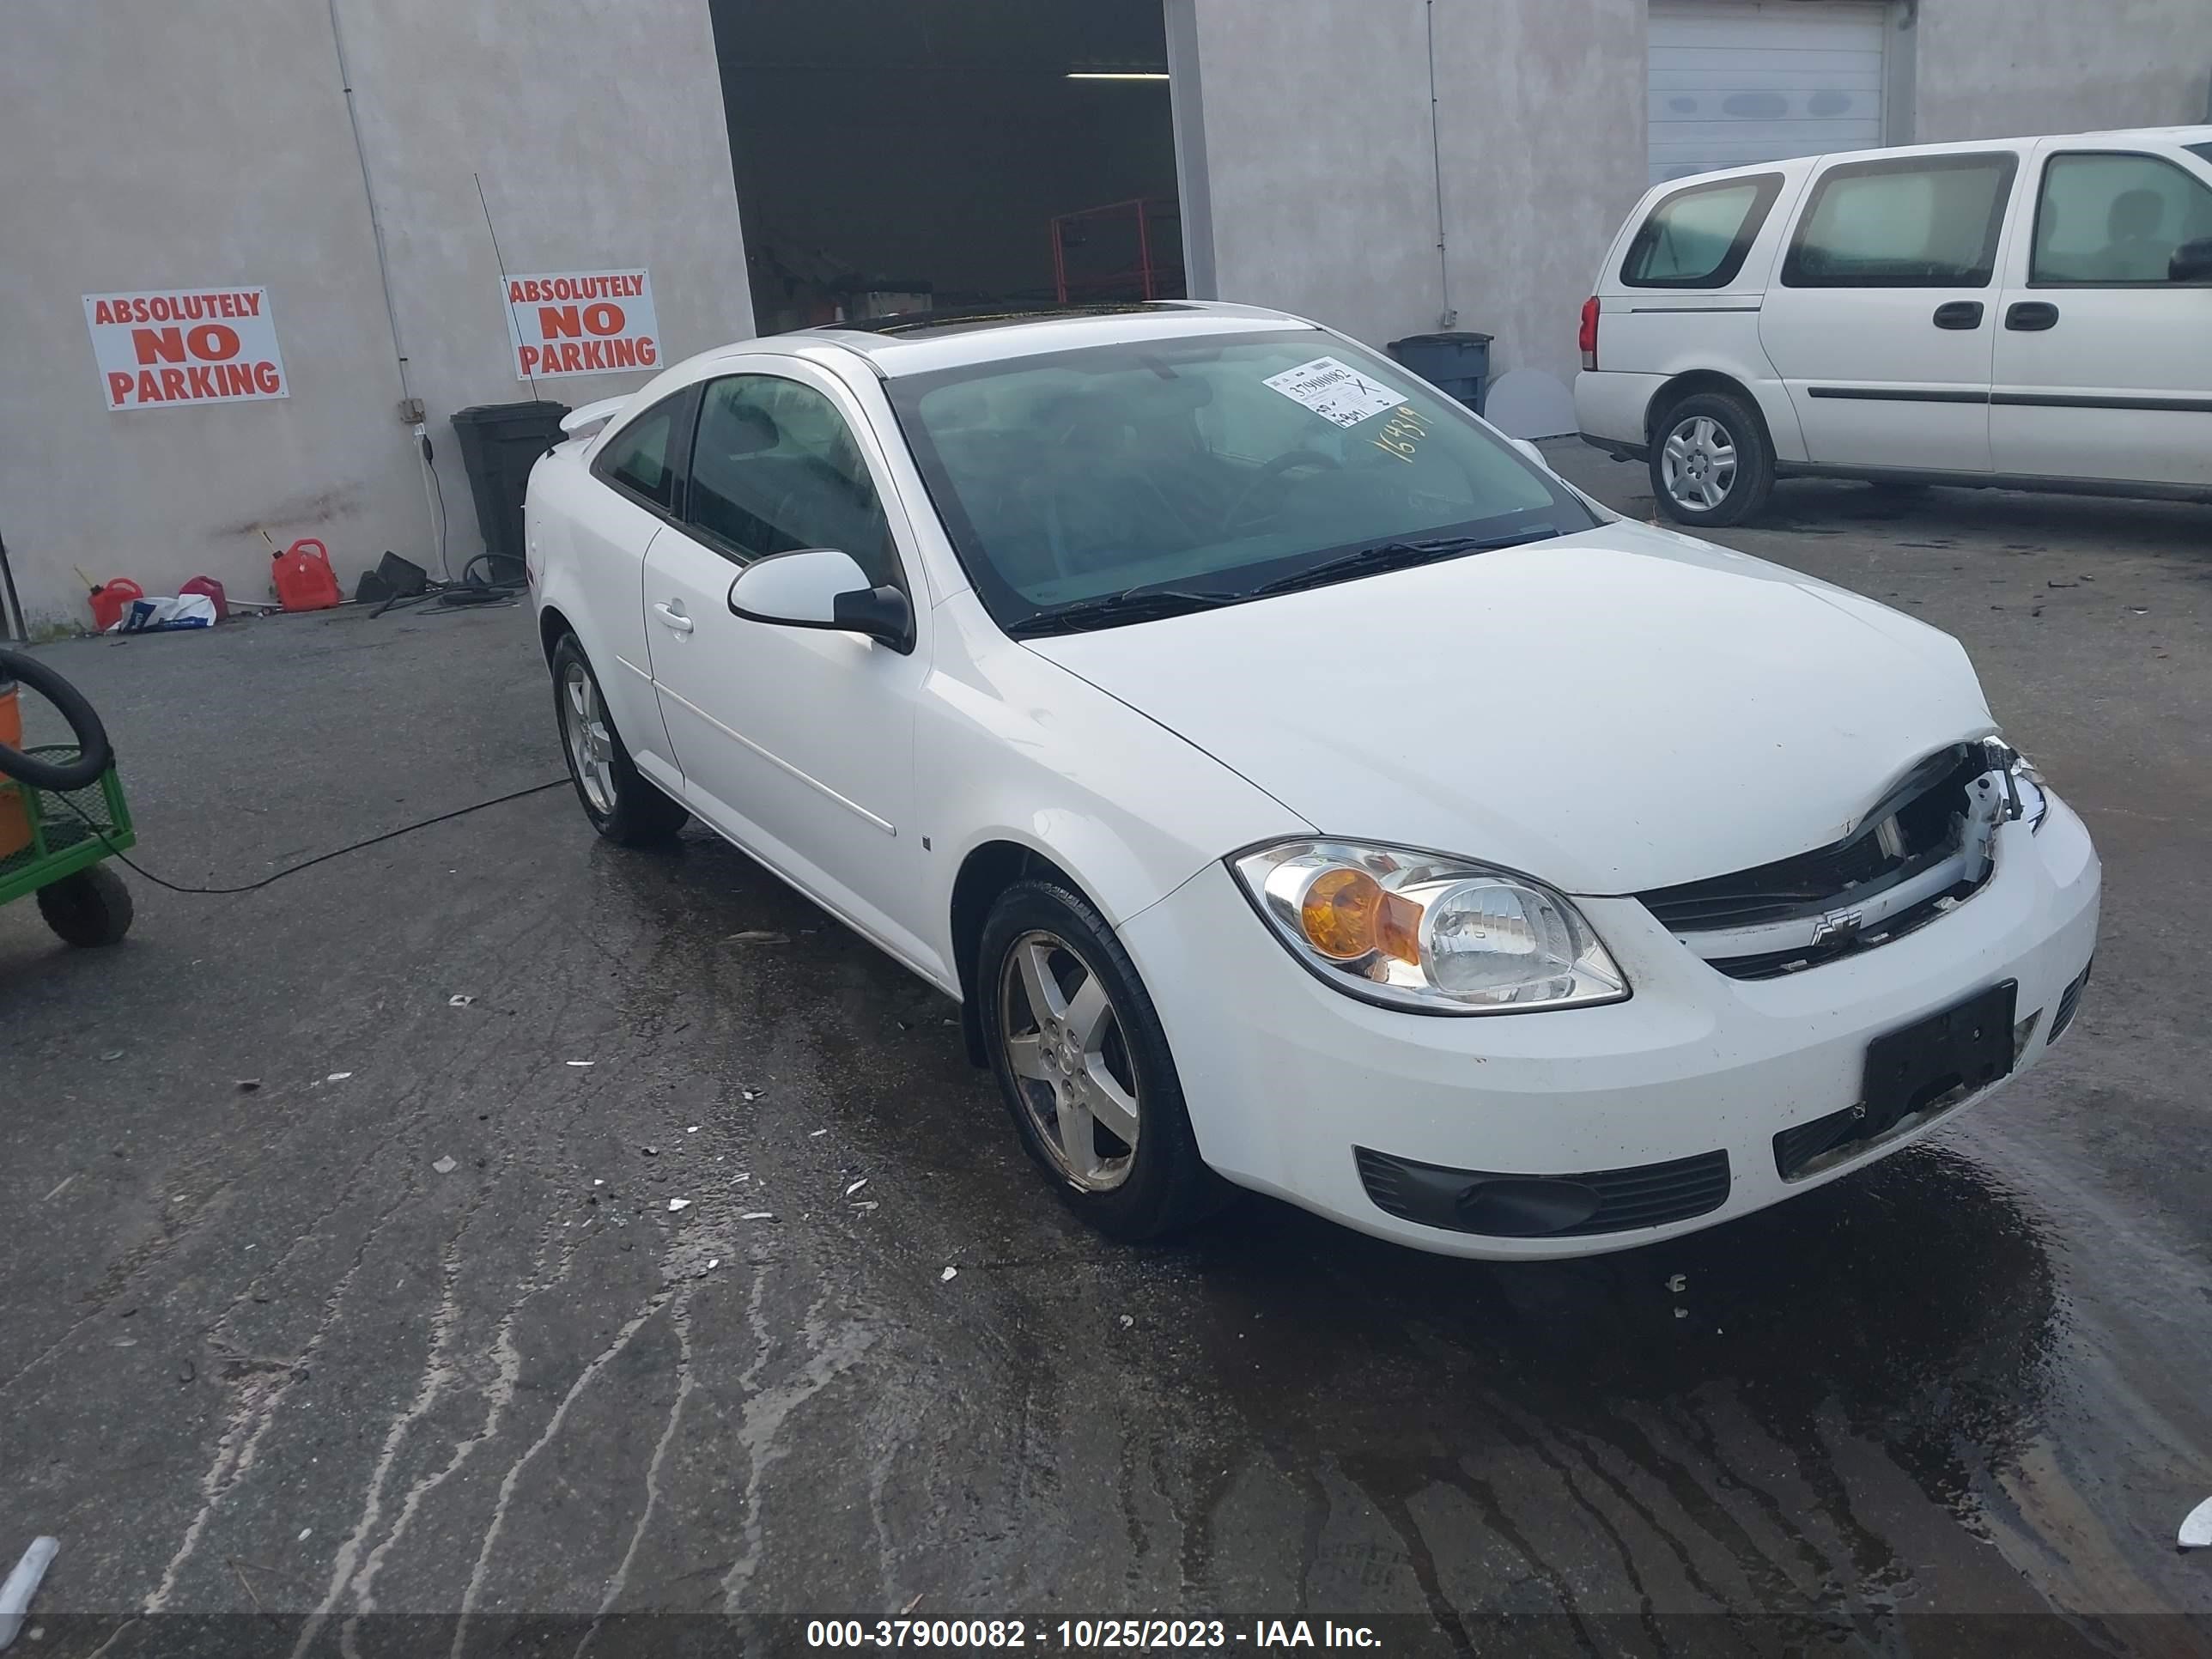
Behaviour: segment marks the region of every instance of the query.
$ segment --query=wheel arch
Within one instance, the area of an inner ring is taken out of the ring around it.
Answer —
[[[558,605],[549,603],[541,608],[538,617],[538,628],[542,654],[550,669],[555,650],[561,637],[575,630]]]
[[[951,887],[949,919],[950,939],[961,994],[962,1030],[969,1061],[979,1067],[988,1066],[981,1021],[977,959],[984,923],[999,896],[1018,881],[1037,877],[1054,878],[1095,905],[1097,900],[1059,861],[1030,844],[1001,837],[981,841],[965,854]]]
[[[1644,434],[1647,455],[1659,444],[1658,426],[1674,405],[1687,398],[1705,392],[1738,397],[1753,411],[1770,453],[1779,461],[1803,459],[1803,441],[1785,390],[1778,382],[1758,383],[1723,370],[1700,368],[1674,374],[1655,390],[1645,408]]]

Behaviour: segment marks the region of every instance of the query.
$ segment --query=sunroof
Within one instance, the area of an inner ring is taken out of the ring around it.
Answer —
[[[1174,301],[1132,302],[1074,306],[1060,306],[1029,308],[983,308],[912,313],[819,325],[819,328],[865,332],[885,336],[924,337],[933,335],[1037,322],[1134,314],[1193,307]]]

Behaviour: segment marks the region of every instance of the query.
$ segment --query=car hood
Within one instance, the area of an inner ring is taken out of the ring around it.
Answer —
[[[1397,842],[1498,863],[1582,895],[1617,895],[1727,873],[1827,844],[1847,833],[1902,773],[1936,749],[1994,729],[1975,674],[1955,640],[1869,600],[1768,563],[1654,527],[1618,522],[1559,538],[1159,621],[1027,641],[1038,653],[1199,746],[1330,836]]]

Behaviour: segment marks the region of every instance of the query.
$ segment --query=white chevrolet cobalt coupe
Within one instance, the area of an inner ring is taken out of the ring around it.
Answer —
[[[897,319],[751,340],[690,359],[623,401],[580,410],[530,480],[529,574],[577,795],[599,834],[625,845],[669,836],[693,815],[962,1004],[971,1054],[993,1069],[1025,1146],[1078,1212],[1117,1238],[1158,1235],[1249,1187],[1421,1249],[1510,1259],[1631,1247],[1746,1214],[1894,1151],[2036,1061],[2074,1017],[2096,941],[2100,868],[2083,824],[2000,735],[1963,650],[1948,636],[1856,595],[1697,539],[1616,519],[1450,399],[1340,334],[1242,306],[1159,304],[1012,316]]]

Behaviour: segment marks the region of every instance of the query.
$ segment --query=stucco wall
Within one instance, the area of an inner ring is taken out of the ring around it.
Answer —
[[[1435,327],[1441,302],[1423,0],[1364,0],[1353,6],[1318,0],[1199,0],[1195,7],[1218,297],[1297,310],[1371,343]]]
[[[1645,186],[1646,0],[1553,0],[1506,5],[1437,0],[1437,71],[1451,295],[1463,326],[1493,334],[1492,374],[1529,369],[1558,379],[1565,419],[1542,422],[1542,436],[1571,428],[1564,391],[1579,368],[1579,315],[1604,250]]]
[[[1911,25],[1917,88],[1913,140],[1923,143],[2207,121],[2212,101],[2212,0],[1920,0]]]
[[[704,0],[562,0],[556,17],[495,0],[341,0],[340,20],[379,208],[413,394],[424,401],[450,523],[447,550],[454,570],[483,546],[449,417],[456,409],[529,398],[512,364],[487,205],[507,271],[649,268],[665,362],[754,332],[737,201],[711,23]],[[539,392],[574,406],[635,389],[651,370],[542,380]]]
[[[161,0],[15,0],[0,66],[0,198],[9,204],[5,283],[0,283],[0,522],[22,603],[33,625],[89,621],[72,563],[99,579],[131,574],[155,592],[204,569],[254,599],[267,590],[263,525],[279,540],[310,533],[346,546],[368,533],[420,538],[428,517],[421,481],[392,408],[399,395],[356,167],[322,9],[282,0],[236,0],[221,27],[186,22]],[[107,413],[95,373],[80,295],[116,290],[222,284],[266,285],[293,392],[288,400]]]
[[[1436,0],[1437,146],[1431,142],[1426,0],[1366,0],[1354,7],[1318,0],[1198,0],[1196,13],[1218,295],[1307,313],[1371,343],[1438,327],[1448,288],[1462,327],[1493,334],[1492,373],[1530,367],[1565,380],[1574,373],[1576,320],[1597,256],[1643,186],[1644,0]],[[1441,152],[1446,265],[1437,259],[1437,155]]]
[[[234,0],[187,14],[154,0],[13,0],[0,70],[0,197],[9,207],[6,281],[0,283],[0,531],[33,626],[88,622],[73,564],[99,577],[129,574],[158,593],[204,571],[244,598],[267,597],[265,528],[280,544],[300,534],[323,538],[347,582],[388,547],[435,567],[431,513],[410,435],[395,412],[401,392],[326,5],[319,0]],[[527,396],[509,369],[495,266],[470,173],[481,172],[510,270],[648,265],[667,350],[677,356],[751,331],[735,198],[708,22],[702,0],[564,0],[558,25],[496,0],[341,0],[340,13],[387,241],[412,393],[427,403],[458,569],[482,545],[448,418],[459,406]],[[119,289],[265,284],[292,392],[286,400],[108,413],[97,382],[80,296]],[[550,392],[575,404],[639,384],[636,374],[562,380]]]

